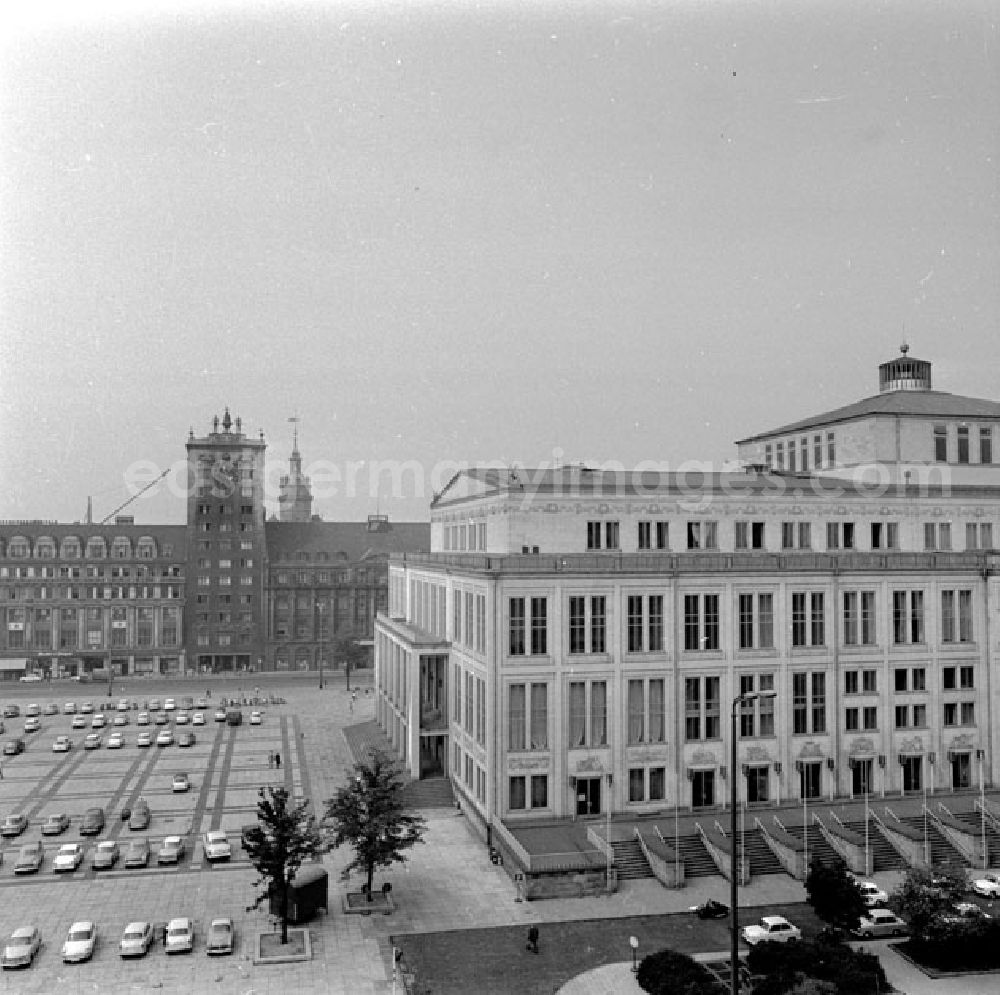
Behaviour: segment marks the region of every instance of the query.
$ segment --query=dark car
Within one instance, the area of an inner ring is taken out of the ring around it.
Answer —
[[[129,829],[135,831],[147,829],[150,823],[151,815],[149,806],[145,799],[140,798],[133,807],[129,819]]]
[[[120,851],[119,844],[113,840],[103,840],[97,844],[93,856],[92,866],[96,869],[112,869],[117,863],[120,856]]]
[[[37,872],[41,866],[44,856],[44,850],[41,842],[38,841],[21,846],[14,868],[14,874],[25,874]]]
[[[150,854],[150,846],[148,840],[144,838],[134,839],[129,842],[124,861],[125,868],[145,867],[148,865]]]
[[[730,912],[729,906],[713,899],[709,899],[700,905],[690,907],[690,911],[692,911],[701,919],[719,919],[727,917]]]
[[[4,708],[3,717],[6,718],[14,718],[20,716],[20,708],[15,704],[9,704]]]
[[[25,744],[23,739],[17,738],[16,738],[5,741],[3,749],[3,753],[8,756],[13,755],[17,755],[25,751]]]
[[[196,745],[196,736],[194,732],[188,731],[180,732],[178,739],[178,747],[188,747]]]
[[[98,807],[91,807],[86,810],[80,825],[80,830],[81,835],[97,835],[103,830],[105,823],[105,814],[102,808]]]

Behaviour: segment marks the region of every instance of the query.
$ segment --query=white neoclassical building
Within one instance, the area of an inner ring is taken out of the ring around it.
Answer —
[[[540,470],[471,469],[457,475],[431,505],[431,553],[396,557],[390,567],[388,610],[376,621],[377,718],[414,776],[448,776],[477,826],[528,819],[724,806],[734,775],[740,797],[751,806],[804,798],[829,799],[920,792],[939,794],[996,784],[1000,773],[995,741],[1000,732],[997,657],[1000,634],[1000,557],[993,549],[1000,527],[999,404],[931,390],[930,364],[904,355],[880,367],[880,393],[859,403],[739,442],[744,469],[729,474],[612,472],[578,466]],[[734,699],[745,692],[775,691],[739,715],[739,770],[731,771],[730,717]]]

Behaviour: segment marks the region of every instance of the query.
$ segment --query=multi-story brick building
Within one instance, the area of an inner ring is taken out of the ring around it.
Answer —
[[[431,505],[431,553],[394,558],[390,566],[388,611],[376,621],[377,716],[414,775],[448,774],[471,819],[485,828],[499,820],[706,808],[725,803],[733,777],[746,804],[926,791],[933,794],[998,782],[1000,559],[993,548],[1000,523],[1000,467],[992,461],[1000,404],[931,392],[929,363],[883,363],[881,393],[855,406],[740,442],[747,468],[739,473],[628,473],[572,467],[544,470],[471,470],[458,474]],[[731,770],[730,714],[739,695],[775,691],[739,712],[738,771]],[[798,450],[807,431],[808,463],[788,467],[789,444]],[[884,439],[899,438],[888,467],[882,467]],[[813,463],[813,438],[821,440],[821,460]]]
[[[187,438],[186,525],[136,525],[132,516],[119,515],[113,523],[0,522],[0,679],[26,676],[222,673],[277,669],[318,669],[322,651],[327,667],[337,663],[332,651],[337,639],[371,640],[375,611],[386,604],[388,552],[429,549],[429,523],[391,523],[385,515],[370,516],[366,523],[324,522],[312,515],[309,479],[303,474],[296,436],[289,475],[282,477],[278,503],[282,521],[265,521],[265,438],[249,438],[227,409],[205,436]]]

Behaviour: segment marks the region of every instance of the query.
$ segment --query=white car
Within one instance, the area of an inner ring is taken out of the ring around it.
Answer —
[[[121,958],[132,957],[141,957],[145,955],[153,941],[154,934],[152,923],[145,921],[135,921],[128,924],[125,929],[120,940],[119,949]]]
[[[91,728],[96,729],[101,729],[105,727],[107,723],[105,716],[101,713],[95,713],[91,720]]]
[[[761,942],[785,942],[801,940],[801,931],[782,916],[766,916],[761,919],[759,924],[754,924],[744,928],[741,935],[744,941],[751,946]]]
[[[175,773],[172,779],[172,791],[176,793],[186,792],[190,789],[191,785],[189,777],[186,773]]]
[[[124,735],[120,732],[113,732],[109,738],[107,744],[107,749],[121,749],[124,745]]]
[[[196,712],[192,717],[192,725],[203,726],[205,725],[205,718],[203,712]]]
[[[176,918],[170,920],[167,925],[165,941],[165,949],[167,954],[192,951],[194,942],[194,929],[192,920],[188,918]]]
[[[213,830],[205,833],[203,839],[203,846],[206,859],[210,862],[230,859],[232,854],[231,846],[225,832],[220,830]]]
[[[54,742],[52,748],[53,752],[69,752],[72,747],[72,742],[68,736],[58,736]]]
[[[41,727],[40,719],[36,717],[31,717],[26,719],[24,726],[24,731],[26,734],[39,731]]]
[[[170,730],[164,730],[157,734],[156,741],[156,745],[159,747],[164,747],[172,745],[174,741],[173,734]]]
[[[94,952],[97,940],[97,931],[95,923],[91,921],[79,921],[72,924],[68,931],[67,938],[62,947],[62,960],[67,963],[89,960]]]
[[[888,895],[883,889],[879,888],[877,884],[871,881],[858,881],[857,885],[864,899],[866,906],[870,908],[878,905],[882,905],[888,902]]]
[[[24,674],[18,680],[23,683],[32,683],[41,682],[43,679],[41,675],[36,673]]]
[[[41,933],[37,926],[29,926],[16,929],[5,944],[0,962],[4,968],[25,967],[30,967],[41,946]]]
[[[53,862],[53,870],[57,873],[75,871],[81,864],[84,854],[83,846],[78,843],[67,843],[60,846]]]
[[[981,895],[992,898],[1000,897],[1000,873],[992,871],[988,871],[974,881],[972,886],[972,890]]]
[[[176,709],[175,699],[171,698],[168,698],[164,700],[163,709],[165,711],[172,711]]]
[[[259,711],[252,711],[249,720],[249,724],[254,725],[262,725],[262,713]]]

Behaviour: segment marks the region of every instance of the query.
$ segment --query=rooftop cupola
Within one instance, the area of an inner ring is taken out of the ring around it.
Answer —
[[[910,348],[906,342],[900,346],[901,356],[880,364],[879,371],[879,388],[881,393],[905,390],[931,390],[931,362],[907,356]]]

